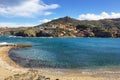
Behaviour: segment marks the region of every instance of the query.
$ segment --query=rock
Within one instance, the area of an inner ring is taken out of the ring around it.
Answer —
[[[51,37],[52,35],[51,34],[44,31],[39,31],[36,36],[39,37]]]
[[[24,33],[24,37],[36,37],[36,31],[33,29],[28,29],[30,30],[25,30]]]
[[[50,80],[50,78],[46,78],[45,80]]]
[[[45,78],[47,77],[43,76],[36,72],[25,72],[27,73],[17,74],[16,74],[12,76],[10,76],[4,79],[5,80],[50,80],[50,78]]]
[[[13,33],[15,34],[13,35],[18,36],[24,36],[24,35],[23,31],[18,31]]]

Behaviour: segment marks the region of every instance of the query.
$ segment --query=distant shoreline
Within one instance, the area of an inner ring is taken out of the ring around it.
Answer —
[[[19,38],[99,38],[97,39],[102,38],[104,38],[102,39],[106,38],[119,39],[120,39],[120,37],[74,37],[70,36],[58,37],[27,37],[21,36],[17,36],[11,35],[13,36],[9,35],[0,35],[0,37],[4,37],[4,36],[12,38],[18,37]]]

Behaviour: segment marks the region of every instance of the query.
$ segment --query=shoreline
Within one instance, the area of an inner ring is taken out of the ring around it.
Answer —
[[[13,75],[13,74],[19,73],[19,72],[22,72],[22,73],[26,71],[26,69],[23,70],[23,68],[10,59],[10,57],[8,56],[8,54],[11,49],[16,48],[12,46],[2,46],[2,47],[0,47],[0,80],[3,80],[6,77],[10,76],[10,75]],[[22,70],[23,70],[23,71]],[[7,74],[7,75],[6,75]]]
[[[94,69],[93,71],[94,73],[92,74],[88,72],[92,72],[90,71],[89,70],[85,72],[83,70],[83,73],[80,69],[81,73],[77,73],[73,71],[75,70],[65,70],[67,71],[63,70],[64,71],[68,73],[61,72],[60,70],[62,69],[56,69],[43,68],[39,69],[34,69],[32,70],[37,70],[38,72],[38,74],[46,76],[51,78],[51,80],[59,79],[62,80],[81,80],[79,79],[84,80],[115,80],[113,79],[118,80],[120,80],[120,76],[117,75],[120,75],[120,70],[115,72],[113,71],[108,71],[110,70],[106,71],[102,70],[100,71],[102,72],[98,71],[100,73],[95,73]],[[20,73],[29,72],[30,69],[27,68],[27,69],[20,66],[13,61],[12,61],[8,55],[10,50],[16,48],[15,46],[2,46],[4,47],[0,47],[0,80],[2,80],[7,77],[8,77],[17,73]],[[3,72],[5,73],[2,73]],[[6,75],[7,74],[9,75]]]
[[[27,37],[19,36],[15,36],[11,37],[10,35],[6,37],[8,37],[10,36],[10,38],[16,38],[14,37],[23,38],[99,38],[97,39],[101,38],[105,39],[103,38],[107,38],[110,39],[108,38],[116,39],[120,39],[120,37],[74,37],[70,36],[58,37]],[[2,37],[1,35],[0,37]]]

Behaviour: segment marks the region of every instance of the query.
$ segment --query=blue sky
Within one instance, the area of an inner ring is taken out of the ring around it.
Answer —
[[[108,18],[120,18],[120,0],[0,0],[0,27],[11,26],[9,27],[27,26],[31,26],[39,24],[50,21],[53,19],[59,18],[61,17],[68,16],[81,20],[96,20]]]

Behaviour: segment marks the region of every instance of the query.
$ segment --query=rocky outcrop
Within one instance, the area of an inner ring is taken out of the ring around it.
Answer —
[[[23,34],[24,34],[24,37],[36,37],[36,33],[38,33],[33,29],[28,29],[30,30],[25,30]]]
[[[11,35],[20,36],[24,36],[24,32],[22,31],[17,31],[18,32],[14,32],[14,34]]]
[[[10,76],[4,79],[5,80],[53,80],[48,77],[46,77],[42,75],[40,75],[40,73],[36,70],[29,70],[28,72],[20,74],[16,74],[12,76]],[[60,79],[56,79],[54,80],[58,80]]]
[[[40,31],[35,35],[38,37],[51,37],[53,35],[49,33],[44,31]]]

